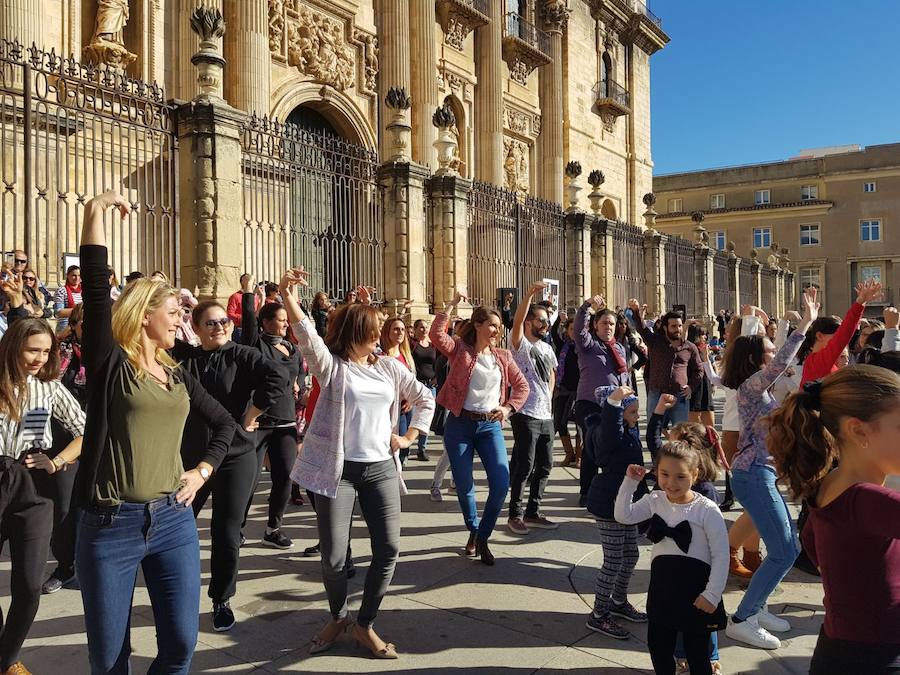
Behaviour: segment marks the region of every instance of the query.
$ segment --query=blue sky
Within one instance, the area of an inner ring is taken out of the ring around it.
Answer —
[[[796,155],[801,148],[857,143],[865,146],[900,141],[900,55],[897,50],[897,30],[900,25],[900,0],[652,0],[650,7],[660,18],[672,42],[651,58],[652,151],[656,174],[783,159]]]

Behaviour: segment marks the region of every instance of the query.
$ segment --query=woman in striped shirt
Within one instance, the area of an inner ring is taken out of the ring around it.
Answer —
[[[59,354],[57,341],[49,324],[41,319],[28,318],[15,321],[0,341],[0,535],[9,541],[12,564],[11,579],[11,603],[0,636],[0,673],[27,674],[27,670],[18,660],[18,654],[37,613],[52,528],[53,507],[50,501],[37,494],[30,470],[54,473],[63,469],[80,456],[85,417],[78,403],[57,379],[59,371]],[[51,418],[58,420],[73,436],[74,440],[52,460],[46,453],[52,445]],[[4,292],[15,291],[4,284]]]

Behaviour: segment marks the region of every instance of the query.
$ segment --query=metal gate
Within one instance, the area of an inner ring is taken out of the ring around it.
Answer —
[[[310,272],[309,287],[303,291],[305,298],[322,289],[333,299],[340,299],[350,290],[361,284],[383,290],[385,237],[380,212],[381,201],[376,179],[377,154],[326,131],[309,129],[295,124],[286,124],[253,115],[242,129],[242,174],[245,269],[260,279],[277,280],[287,267],[302,265]]]
[[[777,299],[776,295],[777,283],[777,274],[775,270],[765,266],[760,269],[761,277],[761,296],[759,304],[761,308],[775,318],[777,312]]]
[[[728,254],[722,251],[715,251],[713,259],[714,273],[713,277],[714,291],[713,295],[714,303],[714,313],[718,313],[721,310],[735,309],[732,307],[733,301],[729,281],[729,277]]]
[[[533,282],[540,279],[552,279],[559,282],[559,295],[554,302],[561,307],[565,306],[565,215],[560,206],[547,201],[529,197],[520,200],[517,194],[484,182],[475,181],[469,198],[468,209],[468,268],[470,301],[474,305],[499,306],[498,289],[516,289],[520,298]]]
[[[130,78],[103,66],[87,65],[34,47],[26,49],[15,42],[0,40],[0,245],[3,252],[25,249],[38,276],[50,285],[63,283],[66,254],[77,255],[84,205],[92,196],[114,188],[132,203],[133,213],[125,221],[108,214],[107,226],[110,263],[120,276],[134,270],[165,272],[176,285],[179,281],[177,198],[177,143],[172,110],[159,86]]]
[[[682,305],[686,307],[687,318],[695,314],[695,281],[694,248],[692,243],[688,240],[678,236],[668,236],[664,243],[665,267],[665,293],[668,310],[677,305]]]
[[[738,274],[739,278],[739,305],[753,305],[756,301],[756,290],[753,283],[753,276],[749,262],[745,260],[741,260],[739,264]],[[739,312],[740,307],[734,309]]]
[[[622,222],[609,221],[608,225],[613,247],[612,289],[606,302],[611,306],[626,307],[628,300],[633,298],[643,301],[646,291],[646,282],[644,236],[643,230],[636,226]]]

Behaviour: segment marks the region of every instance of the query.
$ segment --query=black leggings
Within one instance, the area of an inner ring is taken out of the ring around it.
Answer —
[[[587,495],[594,477],[598,474],[598,468],[591,459],[590,451],[586,448],[582,456],[580,472],[580,493],[583,497]],[[602,407],[594,402],[582,400],[576,402],[574,406],[574,414],[576,422],[581,430],[583,440],[587,438],[585,426],[585,420],[590,414],[602,412]]]
[[[657,675],[674,675],[676,671],[674,653],[678,631],[655,623],[651,620],[648,626],[648,645],[654,670]],[[698,632],[683,632],[684,643],[686,658],[692,675],[712,675],[712,670],[709,658],[709,650],[710,634],[708,630]]]
[[[31,474],[36,491],[38,495],[51,501],[53,508],[53,522],[50,549],[58,564],[52,576],[65,581],[74,574],[74,567],[77,509],[71,508],[71,504],[78,467],[78,461],[62,470],[58,470],[52,474],[42,471],[33,471]]]
[[[285,511],[291,495],[291,483],[290,474],[297,456],[297,440],[296,425],[280,427],[260,431],[259,442],[257,449],[257,485],[265,454],[268,453],[271,482],[272,484],[268,501],[268,518],[267,527],[273,530],[281,527]],[[244,523],[252,503],[252,492],[245,511]]]
[[[20,650],[32,625],[38,609],[53,520],[53,507],[50,501],[37,495],[29,470],[8,458],[4,458],[0,470],[0,541],[8,541],[11,561],[11,575],[10,579],[11,599],[5,623],[0,612],[0,671],[5,671],[18,660]]]

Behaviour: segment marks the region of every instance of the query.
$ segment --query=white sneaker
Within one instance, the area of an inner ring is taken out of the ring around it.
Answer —
[[[759,625],[767,631],[781,633],[791,631],[791,624],[786,620],[770,613],[765,605],[756,615]]]
[[[728,623],[726,630],[726,635],[732,639],[754,647],[765,649],[778,649],[781,645],[780,640],[759,625],[757,618],[758,615],[754,615],[741,622],[735,624],[733,620]]]
[[[430,500],[433,502],[442,502],[443,500],[441,489],[436,487],[432,487],[430,491]]]

